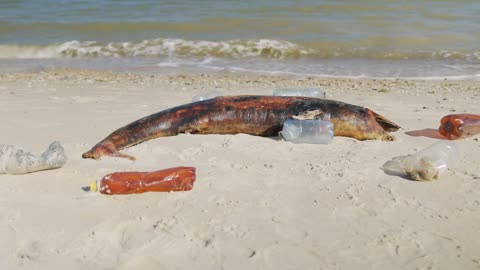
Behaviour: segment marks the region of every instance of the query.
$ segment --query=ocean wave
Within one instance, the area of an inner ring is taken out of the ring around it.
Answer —
[[[299,44],[283,40],[260,39],[256,40],[238,40],[216,41],[173,39],[151,39],[137,42],[118,42],[74,41],[45,45],[0,45],[0,58],[28,59],[57,58],[102,58],[115,57],[119,58],[128,57],[189,57],[204,58],[208,57],[234,59],[257,58],[273,59],[324,58],[349,58],[395,60],[421,59],[426,60],[463,60],[476,61],[480,60],[480,51],[438,50],[398,50],[393,49],[389,50],[366,46],[361,47],[354,44],[321,42],[310,44]]]
[[[295,58],[311,54],[310,50],[296,44],[287,41],[271,40],[266,39],[242,41],[240,40],[218,41],[193,41],[181,39],[152,39],[139,42],[115,42],[105,43],[93,41],[70,41],[58,44],[40,46],[20,45],[0,45],[0,58],[72,58],[95,57],[140,57],[163,56],[182,56],[232,58],[258,57],[280,59],[291,58]]]

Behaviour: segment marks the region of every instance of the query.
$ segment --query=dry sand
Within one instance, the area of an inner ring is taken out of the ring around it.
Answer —
[[[458,141],[460,152],[459,161],[435,182],[416,182],[385,174],[379,167],[393,157],[411,154],[439,140],[431,138],[409,136],[404,132],[438,127],[440,118],[447,114],[464,112],[480,114],[480,81],[427,81],[280,77],[228,73],[222,74],[146,75],[70,70],[59,70],[24,74],[0,73],[0,144],[12,144],[39,154],[54,140],[62,141],[69,159],[65,166],[59,169],[22,175],[0,175],[0,269],[480,269],[480,136]],[[361,141],[337,136],[330,145],[304,145],[246,135],[183,135],[152,140],[123,151],[137,157],[137,161],[106,157],[98,161],[81,159],[81,154],[116,129],[143,116],[190,101],[193,95],[216,90],[224,91],[228,94],[270,94],[276,87],[322,87],[330,98],[368,107],[402,126],[393,142]],[[192,191],[180,193],[150,193],[122,196],[110,196],[86,192],[81,188],[111,172],[157,170],[177,166],[196,166],[197,180]]]

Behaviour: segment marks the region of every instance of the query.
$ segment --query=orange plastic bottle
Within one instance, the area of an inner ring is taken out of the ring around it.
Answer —
[[[117,172],[106,175],[101,180],[90,183],[90,191],[98,191],[101,193],[110,195],[117,194],[124,194],[141,193],[151,191],[158,192],[181,191],[187,191],[192,189],[196,176],[194,167],[177,167],[151,172]]]
[[[445,116],[441,119],[441,123],[439,129],[439,133],[448,139],[453,140],[467,137],[475,135],[480,133],[480,115],[468,114],[454,114]]]

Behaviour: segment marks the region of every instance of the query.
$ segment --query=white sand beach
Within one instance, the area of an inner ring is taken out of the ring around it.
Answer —
[[[458,160],[436,181],[418,182],[387,174],[379,168],[393,157],[412,154],[438,141],[434,138],[409,136],[404,132],[438,128],[441,117],[453,113],[480,113],[480,81],[447,80],[352,79],[250,75],[233,73],[168,75],[146,75],[75,70],[66,69],[27,73],[0,73],[0,144],[11,144],[39,154],[54,140],[62,142],[69,159],[62,168],[22,175],[0,174],[0,269],[329,269],[480,269],[480,135],[456,141],[460,150]],[[319,87],[327,92],[327,98],[367,107],[400,125],[402,129],[393,133],[395,141],[358,141],[351,138],[337,137],[328,145],[295,144],[276,139],[244,135],[182,135],[151,140],[122,151],[137,157],[136,161],[107,157],[97,160],[83,160],[80,155],[118,128],[149,114],[190,102],[193,95],[214,91],[223,91],[228,95],[253,94],[268,95],[278,87]],[[197,179],[191,191],[110,196],[81,190],[91,182],[115,171],[153,171],[177,166],[194,166],[197,170]]]

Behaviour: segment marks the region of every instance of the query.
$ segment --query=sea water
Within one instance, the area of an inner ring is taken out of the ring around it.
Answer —
[[[260,73],[295,74],[314,76],[434,78],[463,78],[478,79],[480,75],[480,1],[473,0],[451,1],[428,0],[424,1],[407,0],[403,1],[310,0],[292,1],[282,0],[260,1],[248,0],[242,1],[196,0],[174,1],[131,0],[120,1],[108,0],[87,1],[34,0],[0,0],[0,70],[25,70],[52,67],[72,67],[168,72],[188,71],[213,72],[229,70]]]

